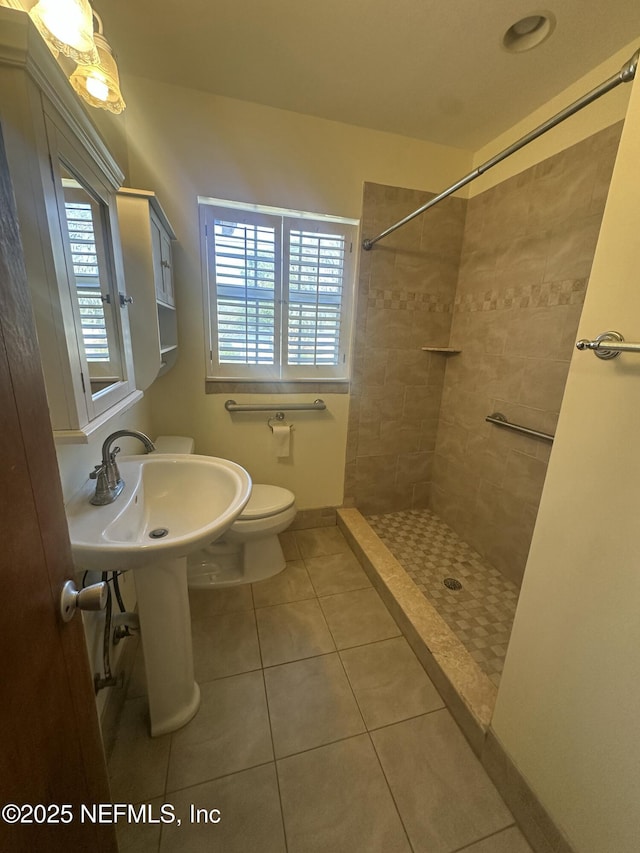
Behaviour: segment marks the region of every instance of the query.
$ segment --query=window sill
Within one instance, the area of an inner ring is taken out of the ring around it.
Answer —
[[[235,393],[268,394],[312,393],[323,394],[349,394],[350,380],[306,380],[284,381],[269,381],[213,379],[205,379],[205,394],[231,394]]]

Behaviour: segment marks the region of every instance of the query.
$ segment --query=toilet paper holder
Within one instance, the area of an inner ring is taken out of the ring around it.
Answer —
[[[273,432],[273,425],[272,421],[275,421],[279,423],[284,426],[285,414],[283,411],[278,411],[272,416],[268,418],[267,423],[271,431]],[[289,429],[293,430],[293,425],[289,425]]]

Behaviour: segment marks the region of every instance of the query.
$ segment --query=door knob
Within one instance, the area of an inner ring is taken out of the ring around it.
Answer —
[[[71,620],[77,610],[98,611],[105,609],[108,597],[108,584],[103,581],[78,590],[73,580],[68,580],[63,587],[60,602],[61,614],[63,621],[67,622]]]

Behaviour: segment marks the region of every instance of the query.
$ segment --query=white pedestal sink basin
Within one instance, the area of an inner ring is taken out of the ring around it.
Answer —
[[[157,736],[177,729],[192,718],[199,706],[199,689],[194,677],[187,581],[186,555],[214,541],[228,529],[249,501],[252,480],[243,468],[230,461],[209,456],[166,454],[121,457],[118,464],[125,487],[114,503],[96,507],[89,502],[95,490],[95,482],[90,479],[66,506],[74,563],[79,570],[110,571],[134,570],[149,699],[151,734]]]

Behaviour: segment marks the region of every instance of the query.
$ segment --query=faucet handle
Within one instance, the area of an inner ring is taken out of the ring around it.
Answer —
[[[89,477],[91,479],[97,479],[105,470],[105,464],[101,463],[95,466],[94,471],[90,472]]]
[[[111,463],[115,462],[116,453],[117,454],[121,452],[121,448],[119,446],[115,446],[111,451],[109,455],[109,459]]]

